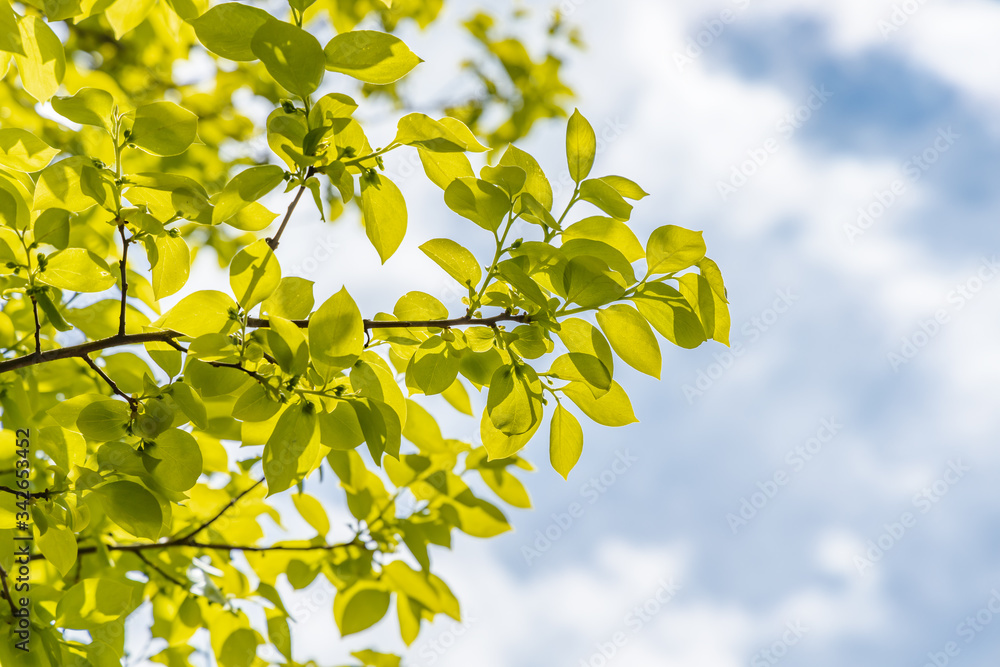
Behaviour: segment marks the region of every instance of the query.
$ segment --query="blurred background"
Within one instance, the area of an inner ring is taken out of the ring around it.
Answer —
[[[487,542],[457,534],[452,552],[434,552],[435,566],[463,603],[463,624],[446,619],[425,630],[406,654],[406,666],[771,666],[995,665],[1000,651],[998,380],[1000,201],[1000,3],[988,1],[775,0],[757,1],[564,0],[559,7],[566,21],[580,26],[587,50],[567,49],[565,78],[601,140],[594,175],[617,174],[632,178],[653,195],[636,205],[631,224],[641,239],[664,223],[702,230],[728,284],[732,313],[732,348],[710,342],[691,352],[664,344],[664,372],[660,382],[617,365],[641,423],[620,429],[588,428],[582,460],[566,483],[549,467],[545,437],[522,452],[539,467],[526,481],[535,507],[510,515],[515,531]],[[302,213],[281,244],[294,273],[316,281],[317,303],[345,285],[366,314],[387,310],[410,288],[431,292],[459,313],[461,296],[417,247],[429,238],[452,235],[485,252],[488,242],[448,210],[413,156],[391,155],[386,167],[408,198],[411,225],[403,247],[383,268],[352,213],[330,226]],[[415,72],[413,85],[432,107],[466,84],[452,68],[471,39],[454,24],[474,12],[477,3],[449,0],[439,28],[399,33],[427,63]],[[329,590],[300,590],[302,658],[333,660],[370,645],[403,650],[391,616],[373,632],[335,642]],[[540,159],[563,206],[571,191],[557,184],[565,173],[564,120],[546,120],[520,145]],[[446,437],[477,440],[479,422],[431,401],[439,410]],[[542,3],[529,3],[532,15],[516,33],[527,41],[549,18]],[[385,122],[383,145],[392,136],[397,112],[363,105],[358,115]],[[341,504],[334,479],[315,494]]]

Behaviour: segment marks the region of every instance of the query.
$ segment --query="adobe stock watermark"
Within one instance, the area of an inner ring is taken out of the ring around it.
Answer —
[[[575,501],[569,504],[564,512],[550,514],[552,521],[543,529],[535,530],[533,543],[521,546],[521,553],[527,565],[531,566],[533,562],[549,551],[585,514],[588,505],[594,505],[639,460],[627,448],[617,452],[611,464],[597,475],[592,477],[581,485],[579,495],[586,503]]]
[[[769,646],[759,651],[752,656],[750,662],[751,667],[770,667],[780,662],[789,652],[791,648],[799,644],[803,637],[808,633],[808,629],[803,624],[801,620],[798,619],[786,622],[785,629],[777,640],[773,641]]]
[[[740,329],[740,333],[745,339],[741,341],[731,341],[730,348],[713,354],[715,361],[697,371],[694,382],[682,385],[681,389],[689,405],[693,405],[695,400],[703,396],[735,365],[737,360],[745,355],[749,346],[755,343],[778,322],[782,315],[788,313],[800,297],[794,294],[790,288],[776,290],[776,297],[770,306],[744,323]]]
[[[776,497],[780,490],[786,486],[796,474],[802,471],[808,463],[818,456],[828,444],[834,440],[844,427],[835,417],[822,419],[819,427],[812,437],[788,451],[784,459],[787,469],[783,467],[778,469],[767,479],[756,483],[757,491],[741,498],[739,509],[726,515],[726,521],[735,536],[740,529],[745,527]]]
[[[606,640],[595,643],[595,650],[588,658],[580,660],[579,667],[606,667],[620,651],[654,619],[678,593],[682,587],[671,578],[661,578],[656,582],[659,586],[651,596],[627,612],[623,619],[621,628],[611,634]]]
[[[702,21],[698,32],[693,36],[687,39],[682,50],[674,52],[673,58],[679,72],[683,73],[686,67],[692,64],[703,55],[708,48],[725,33],[729,26],[735,22],[749,7],[751,0],[733,0],[734,7],[721,10],[718,15]]]
[[[991,595],[985,604],[973,615],[968,615],[956,626],[955,634],[962,639],[965,645],[971,644],[992,622],[1000,613],[1000,592],[995,588],[990,591]],[[947,667],[961,654],[962,646],[956,641],[952,640],[945,643],[941,651],[932,651],[927,653],[927,661],[920,667]]]
[[[983,258],[975,274],[947,294],[946,302],[950,308],[940,308],[930,317],[920,321],[916,330],[902,338],[900,347],[896,350],[887,353],[887,360],[893,371],[898,373],[901,366],[908,364],[940,333],[944,326],[950,323],[954,314],[962,309],[984,289],[985,285],[993,280],[1000,271],[1000,266],[995,255],[989,259]]]
[[[818,87],[811,86],[808,95],[803,102],[779,119],[775,125],[776,135],[769,137],[759,146],[748,150],[745,159],[731,167],[728,179],[717,181],[716,187],[723,202],[727,202],[731,196],[748,183],[781,150],[783,143],[789,140],[814,117],[817,112],[833,97],[834,93],[828,90],[824,84]]]
[[[958,459],[948,461],[948,465],[941,477],[922,489],[912,499],[912,505],[918,514],[910,511],[904,511],[896,522],[883,524],[883,532],[873,539],[867,541],[865,554],[854,556],[854,564],[860,574],[864,575],[892,549],[915,526],[920,515],[924,515],[931,511],[948,493],[952,487],[964,478],[971,468]]]
[[[875,191],[869,203],[857,209],[857,218],[853,224],[845,224],[843,228],[848,240],[852,245],[856,244],[857,238],[863,235],[879,221],[903,197],[908,193],[912,185],[918,182],[960,139],[961,135],[949,127],[939,128],[933,141],[920,153],[913,155],[900,166],[903,177],[893,180],[885,189]]]
[[[927,0],[905,0],[904,2],[894,4],[891,13],[886,17],[880,18],[877,23],[878,28],[884,41],[887,41],[891,35],[897,32],[910,22],[912,17],[916,15],[922,7],[926,4]]]

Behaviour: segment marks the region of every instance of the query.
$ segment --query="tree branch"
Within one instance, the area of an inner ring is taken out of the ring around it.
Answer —
[[[51,495],[56,495],[61,492],[50,489],[40,492],[23,491],[0,485],[0,491],[12,494],[30,500],[33,498],[41,498],[47,500],[51,499]]]
[[[309,179],[316,171],[312,167],[308,167],[302,184],[299,188],[293,200],[286,211],[286,213],[274,237],[265,239],[272,251],[276,250],[280,242],[281,236],[306,188],[305,181]]]
[[[13,618],[17,619],[17,611],[8,586],[8,574],[1,564],[0,566],[0,582],[2,582],[3,595],[7,600],[9,604]]]
[[[6,372],[42,363],[82,356],[105,349],[149,342],[169,342],[176,338],[185,336],[181,333],[172,331],[160,331],[135,334],[119,335],[87,342],[83,344],[50,350],[36,354],[31,354],[0,362],[0,373]]]
[[[33,293],[30,298],[31,298],[35,324],[34,337],[35,348],[34,357],[39,358],[41,354],[40,335],[40,321],[38,313],[38,306],[36,298]]]
[[[171,541],[156,543],[149,543],[118,545],[103,545],[106,550],[129,553],[135,553],[150,550],[173,548],[190,548],[210,550],[253,552],[282,551],[329,551],[364,545],[359,540],[355,539],[349,542],[333,544],[307,545],[298,546],[294,545],[251,546],[218,543],[206,543],[194,541]],[[78,549],[78,555],[84,555],[97,552],[99,546],[85,546]],[[45,558],[43,554],[37,553],[30,556],[28,560],[39,560]]]
[[[137,551],[133,554],[140,560],[153,570],[175,585],[185,590],[188,590],[189,586],[185,584],[166,572],[157,565],[147,558],[140,552]]]
[[[178,542],[190,541],[197,535],[208,528],[216,521],[227,511],[235,505],[244,497],[255,489],[264,482],[264,479],[260,479],[251,486],[237,495],[211,518],[203,523],[195,529],[182,537],[177,538]]]
[[[527,314],[513,315],[508,311],[489,318],[475,318],[470,316],[441,320],[382,321],[364,320],[364,331],[383,328],[448,328],[462,326],[485,326],[490,327],[502,322],[528,323],[531,317]],[[248,326],[256,328],[269,328],[269,321],[261,318],[248,318]],[[308,327],[309,320],[292,320],[292,323],[301,328]]]
[[[47,362],[83,356],[106,349],[150,342],[161,342],[169,344],[179,350],[185,350],[173,340],[186,335],[172,330],[134,334],[121,334],[77,345],[22,356],[0,362],[0,373],[11,371]],[[475,318],[470,316],[441,320],[385,321],[364,320],[364,331],[385,328],[449,328],[463,326],[492,326],[504,322],[529,323],[531,317],[527,314],[514,315],[506,311],[498,315],[486,318]],[[247,318],[248,326],[255,328],[269,328],[269,320],[260,318]],[[292,320],[300,328],[308,328],[308,320]]]
[[[132,397],[121,390],[113,379],[104,372],[86,353],[80,356],[110,387],[114,393],[125,399],[129,403],[134,411],[139,403],[139,400]]]
[[[126,328],[126,303],[128,287],[126,274],[127,268],[127,253],[130,242],[126,237],[124,224],[119,220],[118,230],[122,241],[123,247],[122,258],[120,262],[121,294],[121,304],[118,336],[124,336]]]

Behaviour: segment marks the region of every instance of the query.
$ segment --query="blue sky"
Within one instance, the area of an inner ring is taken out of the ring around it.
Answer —
[[[540,469],[527,480],[535,508],[510,513],[516,531],[491,541],[456,538],[454,552],[436,554],[435,565],[463,602],[464,625],[443,621],[426,630],[409,655],[409,665],[698,667],[791,666],[993,665],[1000,650],[1000,618],[988,606],[1000,587],[997,546],[998,411],[1000,276],[991,262],[998,250],[1000,119],[1000,3],[977,0],[921,4],[889,33],[894,3],[880,0],[738,2],[566,1],[570,19],[581,24],[590,48],[572,59],[567,76],[579,93],[578,105],[597,129],[613,133],[594,170],[632,177],[653,195],[636,206],[632,223],[641,239],[663,223],[701,229],[730,286],[734,353],[715,343],[690,352],[664,346],[664,372],[660,383],[623,367],[616,377],[628,389],[641,423],[622,429],[588,428],[583,459],[567,483],[547,467],[547,447],[540,439],[525,451]],[[364,242],[360,230],[343,225],[327,228],[302,220],[298,243],[287,242],[292,263],[326,295],[345,285],[367,311],[390,310],[402,284],[439,295],[458,310],[459,298],[416,248],[425,239],[468,231],[419,173],[400,181],[414,212],[405,245],[382,269],[373,253],[343,252]],[[564,168],[562,123],[548,123],[524,143],[554,179]],[[303,621],[307,652],[328,657],[329,603]],[[675,57],[726,9],[735,17],[681,68]],[[768,144],[774,150],[724,201],[718,186]],[[413,34],[413,46],[429,63],[454,60],[446,40]],[[446,435],[476,439],[476,421],[448,417]],[[864,233],[848,235],[860,209],[877,211]],[[391,620],[374,635],[384,648],[399,642]],[[546,546],[536,531],[561,535],[529,560],[524,547]],[[917,179],[906,169],[915,154],[930,162]],[[805,118],[790,136],[779,128],[789,113]],[[828,101],[808,109],[812,88],[832,92]],[[733,530],[744,500],[760,506]],[[575,502],[584,510],[569,526],[562,516]],[[451,3],[448,12],[461,18],[471,4]],[[328,242],[333,261],[317,253]],[[346,645],[367,646],[370,635]]]

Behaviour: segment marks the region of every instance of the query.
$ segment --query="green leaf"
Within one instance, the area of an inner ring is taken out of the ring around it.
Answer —
[[[129,405],[124,402],[112,399],[105,399],[88,404],[80,412],[75,424],[82,435],[87,439],[102,442],[116,439],[123,435],[126,426],[129,422],[131,413]]]
[[[361,180],[362,200],[361,204],[362,218],[367,236],[378,253],[383,264],[393,255],[403,240],[407,227],[407,212],[404,198],[397,186],[389,178],[377,173],[373,173]]]
[[[105,16],[113,30],[115,39],[119,39],[137,27],[145,20],[156,4],[156,0],[129,0],[114,2],[105,10]]]
[[[317,532],[319,536],[324,536],[330,531],[330,523],[326,513],[321,503],[314,497],[304,494],[295,494],[291,497],[298,512]]]
[[[662,360],[658,342],[649,324],[638,311],[626,304],[615,304],[598,311],[596,317],[598,322],[613,348],[620,358],[635,369],[659,379],[662,366]]]
[[[606,263],[596,257],[580,256],[572,259],[568,262],[563,274],[563,286],[567,302],[575,303],[586,308],[595,308],[617,300],[623,296],[626,290],[625,281],[619,274],[611,272]]]
[[[40,535],[37,541],[38,548],[47,561],[53,565],[64,577],[70,572],[77,559],[78,551],[76,536],[72,530],[65,528],[50,525],[46,531]]]
[[[526,174],[526,180],[524,186],[525,192],[529,194],[546,210],[550,210],[553,204],[553,195],[551,186],[542,169],[534,157],[510,144],[498,164],[502,166],[511,166],[518,167],[524,170]]]
[[[286,89],[304,98],[316,90],[322,81],[324,73],[324,56],[322,46],[312,34],[294,25],[280,21],[273,20],[266,22],[256,30],[251,41],[251,50],[263,63],[273,78]]]
[[[639,185],[624,177],[612,175],[598,179],[613,187],[623,197],[635,200],[640,200],[649,195]]]
[[[137,107],[129,141],[138,147],[154,155],[165,156],[178,155],[186,151],[196,138],[198,125],[198,119],[195,114],[171,102],[161,101]]]
[[[348,588],[338,592],[334,600],[333,611],[334,617],[342,637],[357,633],[370,627],[383,618],[388,609],[390,601],[390,594],[377,582],[361,581]]]
[[[249,310],[271,295],[277,287],[281,279],[281,270],[276,256],[265,240],[258,240],[240,251],[233,259],[230,266],[230,283],[239,304],[245,310]]]
[[[0,165],[21,172],[35,172],[45,167],[59,151],[26,130],[18,128],[2,128],[0,132]]]
[[[577,108],[570,118],[567,126],[566,149],[570,174],[575,182],[579,183],[588,176],[592,168],[596,154],[596,135],[590,124]]]
[[[201,397],[195,392],[191,386],[182,382],[174,382],[170,387],[170,395],[181,410],[190,420],[192,424],[201,429],[208,429],[208,424],[207,409]]]
[[[258,59],[251,47],[251,40],[260,27],[274,19],[264,10],[238,2],[229,2],[216,5],[199,17],[190,21],[200,42],[210,51],[222,57],[237,61],[252,61]]]
[[[479,284],[482,277],[482,270],[475,256],[468,250],[453,240],[441,238],[429,241],[421,245],[420,249],[460,284],[473,287]]]
[[[182,237],[166,235],[155,237],[156,260],[151,269],[152,277],[152,288],[156,299],[160,299],[173,294],[180,290],[186,283],[190,273],[191,260],[189,247]]]
[[[334,37],[323,49],[326,69],[348,75],[367,83],[381,85],[392,83],[409,73],[415,66],[423,61],[412,52],[403,41],[391,34],[367,30],[356,30],[342,33]]]
[[[321,434],[320,441],[324,445],[338,451],[346,451],[354,449],[364,441],[364,436],[355,410],[348,402],[336,402],[335,408],[330,413],[321,413],[318,417]]]
[[[84,174],[97,171],[92,165],[90,159],[82,156],[76,156],[55,162],[42,170],[38,177],[34,192],[33,209],[40,211],[52,208],[59,208],[74,212],[79,212],[91,207],[110,196],[110,188],[97,192],[91,187],[84,187]]]
[[[364,323],[359,309],[344,287],[343,288],[325,302],[309,319],[308,338],[313,361],[327,369],[327,373],[351,367],[360,356],[363,350],[364,340]]]
[[[261,304],[261,314],[271,314],[290,319],[305,319],[311,312],[314,304],[313,287],[313,281],[297,277],[283,277],[274,292]]]
[[[195,337],[209,333],[229,333],[237,326],[230,313],[234,313],[237,305],[229,296],[221,292],[210,290],[203,290],[191,294],[185,297],[152,325],[167,330],[174,330]]]
[[[102,630],[106,628],[106,624],[126,617],[134,611],[142,601],[142,584],[119,577],[113,578],[86,578],[67,589],[57,603],[57,621],[60,627],[85,630]],[[132,482],[121,482],[126,485]]]
[[[583,443],[583,434],[581,426],[575,416],[559,404],[553,414],[550,424],[550,460],[553,468],[567,480],[568,475],[578,461],[582,453]]]
[[[651,275],[675,273],[695,265],[705,257],[706,247],[702,232],[696,232],[673,225],[668,225],[655,229],[647,242],[646,254],[647,264],[647,273]]]
[[[505,191],[511,198],[516,197],[523,189],[526,181],[527,175],[523,168],[515,166],[503,166],[505,165],[492,166],[486,165],[481,170],[481,177],[488,182],[495,184]]]
[[[54,110],[65,118],[80,124],[100,127],[110,133],[112,129],[112,117],[114,105],[114,99],[111,94],[106,91],[95,88],[81,88],[74,95],[65,97],[54,97],[51,102]]]
[[[560,323],[561,327],[557,334],[570,353],[577,353],[597,357],[606,368],[609,376],[613,373],[613,361],[612,350],[607,340],[598,328],[586,321],[579,318],[567,318]]]
[[[589,418],[599,424],[612,427],[624,426],[638,421],[635,417],[631,403],[627,395],[617,382],[613,382],[610,391],[600,398],[595,398],[592,393],[585,385],[578,383],[569,383],[563,390],[566,396],[570,398]]]
[[[233,418],[246,422],[262,422],[271,419],[280,409],[280,404],[270,397],[268,390],[260,384],[253,384],[240,395],[233,406],[232,413]]]
[[[461,152],[469,150],[487,150],[476,142],[473,148],[469,146],[463,138],[455,134],[443,124],[422,113],[410,113],[399,120],[397,126],[397,133],[392,143],[410,145],[430,151],[442,153]]]
[[[565,229],[562,233],[562,239],[564,243],[578,239],[586,239],[602,242],[616,249],[630,262],[635,262],[645,257],[645,253],[642,245],[628,226],[619,220],[600,216],[594,216],[582,220]]]
[[[139,538],[156,539],[159,535],[163,521],[163,515],[159,503],[152,493],[144,487],[134,482],[122,480],[108,483],[95,490],[101,496],[108,517],[126,531]]]
[[[421,344],[413,356],[407,369],[407,385],[417,385],[426,395],[440,394],[449,388],[456,380],[459,368],[459,357],[451,346],[439,336],[432,336]]]
[[[580,199],[593,204],[612,217],[619,220],[629,220],[633,207],[610,185],[599,179],[589,179],[580,184]]]
[[[154,443],[145,447],[143,453],[144,466],[162,486],[171,491],[184,492],[194,487],[202,471],[203,461],[201,450],[193,435],[179,429],[169,429],[157,436]]]
[[[17,65],[22,85],[25,91],[40,102],[45,103],[56,93],[65,74],[65,50],[61,41],[48,25],[38,16],[27,16],[18,18],[18,27],[23,53],[14,52],[14,59]]]
[[[250,204],[255,202],[283,182],[284,170],[276,165],[264,165],[248,168],[233,177],[213,200],[212,224],[218,224],[231,219]]]
[[[70,212],[60,209],[46,209],[36,219],[34,223],[34,239],[36,243],[52,245],[58,249],[64,249],[68,246],[70,231]],[[0,197],[7,193],[0,190]]]
[[[450,184],[456,179],[465,177],[470,178],[476,178],[468,157],[463,153],[438,153],[418,148],[418,154],[425,173],[432,182],[443,190],[447,189]]]
[[[589,385],[596,398],[610,390],[612,380],[610,371],[600,359],[590,354],[571,352],[555,359],[550,368],[549,372],[559,379],[570,381],[579,381]]]
[[[278,316],[271,316],[269,321],[270,327],[266,333],[267,342],[274,356],[282,370],[292,375],[301,375],[306,372],[309,361],[309,350],[302,330],[290,321]]]
[[[515,367],[505,366],[497,369],[491,380],[487,401],[487,411],[491,421],[498,430],[507,435],[518,435],[528,432],[540,421],[542,413],[541,395],[542,391],[541,384],[534,370],[528,366]]]
[[[511,204],[509,196],[498,187],[483,180],[463,177],[455,179],[445,190],[445,202],[451,210],[475,223],[486,230],[495,232],[500,226],[504,218],[509,213]]]
[[[297,404],[288,408],[281,414],[275,427],[264,448],[262,466],[268,489],[268,496],[284,491],[305,478],[318,464],[320,460],[319,433],[316,415],[310,404]]]
[[[46,270],[38,275],[38,279],[47,285],[78,292],[100,292],[115,285],[115,278],[107,264],[102,258],[90,251],[82,248],[67,248],[48,255]]]
[[[632,300],[643,317],[666,339],[683,348],[690,349],[696,348],[708,338],[703,326],[693,307],[681,293],[671,286],[661,283],[646,283],[638,290],[637,294]]]

